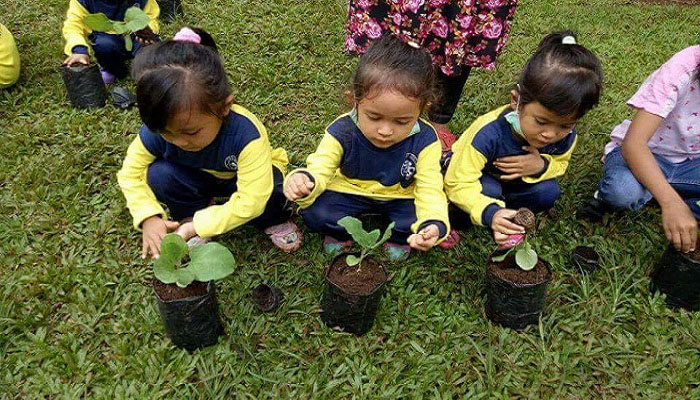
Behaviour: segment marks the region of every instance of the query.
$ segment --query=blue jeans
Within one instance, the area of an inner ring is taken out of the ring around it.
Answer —
[[[214,197],[228,197],[237,191],[237,179],[219,179],[210,174],[199,169],[183,166],[163,160],[156,160],[148,167],[147,180],[149,186],[160,202],[166,204],[173,220],[181,220],[193,216],[196,211],[207,208]],[[283,176],[280,170],[273,166],[274,185],[272,194],[268,200],[263,214],[250,221],[251,226],[261,229],[286,222],[291,217],[291,211],[286,205],[286,199],[283,193]]]
[[[132,59],[143,46],[133,39],[134,35],[131,36],[133,45],[132,51],[126,51],[125,42],[122,35],[115,35],[98,32],[93,32],[90,36],[94,53],[99,64],[103,69],[121,79],[127,76],[129,71],[126,65],[126,61]]]
[[[604,175],[599,185],[598,199],[616,210],[637,210],[641,208],[651,200],[653,196],[637,179],[629,168],[622,155],[621,148],[617,147],[605,157]],[[696,204],[700,199],[700,159],[688,160],[678,163],[672,163],[661,156],[653,154],[654,157],[664,176],[672,187],[684,200],[696,218],[700,220],[700,207]]]

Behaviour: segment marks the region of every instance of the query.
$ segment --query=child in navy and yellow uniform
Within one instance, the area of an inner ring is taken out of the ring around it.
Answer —
[[[453,146],[453,153],[445,177],[445,186],[449,200],[458,208],[451,213],[453,224],[458,225],[470,218],[474,224],[488,226],[493,230],[494,238],[499,245],[505,244],[509,236],[523,233],[525,229],[511,221],[518,207],[526,207],[535,212],[549,210],[562,193],[556,179],[565,173],[577,141],[576,124],[598,101],[602,88],[602,68],[596,56],[577,42],[572,32],[567,31],[549,35],[543,40],[523,71],[516,89],[511,91],[511,104],[492,111],[478,118],[465,132]],[[458,241],[459,236],[454,231],[442,247],[450,247]]]
[[[11,32],[6,27],[0,23],[0,89],[8,87],[14,84],[18,80],[20,71],[20,60],[18,50]]]
[[[402,259],[407,257],[411,248],[426,250],[438,243],[449,231],[446,197],[443,191],[439,162],[441,154],[441,145],[432,126],[418,118],[434,90],[434,74],[429,56],[423,51],[392,37],[387,36],[374,43],[360,61],[354,83],[355,109],[339,117],[329,126],[316,151],[307,158],[307,168],[293,171],[285,181],[285,193],[288,199],[298,202],[302,209],[300,213],[311,230],[324,234],[324,248],[332,254],[352,245],[346,230],[336,222],[346,216],[356,216],[368,213],[377,213],[396,223],[391,237],[385,245],[391,259]]]
[[[143,230],[142,256],[159,256],[161,238],[173,229],[191,244],[200,243],[213,236],[227,232],[247,223],[265,231],[276,246],[290,253],[301,246],[301,234],[294,224],[287,221],[291,215],[282,190],[284,168],[288,162],[284,149],[271,149],[266,130],[260,121],[246,109],[233,103],[224,69],[210,36],[203,31],[185,28],[176,35],[174,40],[157,44],[140,53],[134,62],[133,74],[137,82],[137,95],[140,114],[145,124],[129,148],[122,168],[118,174],[119,184],[126,198],[135,228]],[[225,196],[230,198],[225,204],[215,205],[212,199]],[[168,220],[161,202],[167,206],[173,221]]]
[[[102,76],[107,85],[128,75],[126,61],[134,57],[143,47],[156,41],[159,30],[158,18],[160,10],[156,0],[70,0],[69,6],[62,30],[65,43],[64,51],[67,57],[63,64],[71,65],[76,63],[89,64],[90,60],[89,53],[90,47],[101,68]],[[133,35],[133,47],[131,51],[126,50],[124,38],[120,35],[102,32],[94,32],[85,24],[84,19],[88,14],[103,13],[112,21],[123,21],[126,10],[133,6],[139,6],[149,17],[150,21],[148,27]]]

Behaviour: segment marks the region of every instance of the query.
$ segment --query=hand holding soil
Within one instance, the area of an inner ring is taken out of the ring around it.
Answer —
[[[439,238],[439,229],[436,224],[431,224],[423,229],[419,232],[408,237],[407,242],[411,247],[411,248],[423,251],[426,251],[433,247],[437,242]]]
[[[532,146],[524,146],[522,149],[528,152],[528,154],[516,156],[503,157],[496,160],[493,165],[506,174],[501,176],[502,179],[507,181],[538,174],[542,172],[545,166],[545,162],[540,155],[538,149]]]
[[[154,260],[160,258],[160,245],[163,238],[167,233],[176,229],[179,227],[179,223],[174,221],[164,220],[159,216],[153,216],[146,219],[142,224],[142,258],[145,259],[150,254]]]
[[[494,215],[492,219],[491,227],[494,232],[494,240],[499,244],[505,240],[504,235],[507,239],[507,235],[522,234],[526,233],[525,228],[512,221],[518,211],[504,208],[497,211]]]
[[[684,253],[692,252],[696,248],[698,232],[698,225],[696,220],[689,208],[682,200],[662,208],[662,222],[665,234],[668,240],[671,241],[676,249]]]
[[[284,193],[287,199],[291,201],[295,201],[310,195],[315,185],[309,176],[304,173],[298,172],[290,177],[287,181],[284,188]]]
[[[68,57],[64,60],[63,65],[67,65],[69,66],[73,65],[77,63],[87,65],[89,65],[90,61],[90,59],[89,55],[85,54],[72,54],[72,55]]]

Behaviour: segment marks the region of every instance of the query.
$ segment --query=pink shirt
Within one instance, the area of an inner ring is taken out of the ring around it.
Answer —
[[[696,79],[698,67],[700,63],[700,45],[687,48],[677,53],[658,69],[648,77],[627,104],[636,109],[642,109],[652,114],[665,118],[648,143],[649,147],[652,153],[662,156],[674,164],[690,159],[700,158],[700,82]],[[630,119],[625,121],[612,130],[611,141],[605,146],[605,154],[620,146],[631,123]]]

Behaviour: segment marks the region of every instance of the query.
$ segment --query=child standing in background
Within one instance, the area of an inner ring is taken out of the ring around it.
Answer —
[[[511,90],[511,103],[478,118],[455,143],[453,155],[445,176],[445,185],[448,198],[456,207],[453,224],[471,219],[474,224],[490,227],[499,246],[505,243],[509,235],[524,233],[524,228],[511,221],[518,207],[526,207],[535,212],[549,210],[562,193],[556,179],[565,173],[577,140],[576,125],[585,114],[598,103],[602,88],[602,68],[596,56],[586,48],[578,44],[572,31],[551,34],[544,38],[522,72],[516,88]],[[460,239],[454,231],[442,246],[449,248]]]
[[[64,64],[71,65],[76,63],[89,64],[90,60],[89,51],[91,47],[97,61],[100,66],[103,80],[105,84],[112,84],[118,79],[122,79],[128,75],[127,60],[131,59],[140,51],[143,46],[151,44],[156,41],[159,30],[158,18],[160,10],[156,0],[70,0],[67,16],[63,26],[63,36],[66,43],[64,51],[68,57],[64,60]],[[88,14],[103,13],[112,21],[123,21],[126,10],[133,6],[139,6],[150,18],[149,26],[133,35],[133,48],[130,52],[126,50],[124,39],[121,35],[98,32],[94,32],[85,24],[84,19]]]
[[[695,250],[697,243],[697,220],[700,216],[700,208],[697,203],[700,199],[700,44],[680,51],[649,76],[627,104],[637,111],[632,121],[626,120],[612,130],[610,143],[605,147],[604,174],[594,198],[579,209],[577,215],[582,218],[601,219],[603,212],[617,210],[638,210],[654,197],[661,207],[663,228],[667,238],[679,250],[686,252]]]
[[[301,245],[301,235],[296,225],[288,221],[291,214],[282,190],[283,172],[288,160],[283,149],[272,150],[264,126],[251,112],[236,104],[230,92],[227,77],[213,40],[206,32],[195,28],[183,28],[172,41],[162,42],[146,48],[134,61],[133,75],[137,83],[137,96],[140,115],[145,124],[128,149],[118,180],[133,218],[134,227],[143,230],[142,256],[159,257],[162,237],[173,229],[192,245],[249,223],[268,234],[274,245],[286,252],[296,251]],[[214,205],[212,199],[223,196],[230,197],[224,205]],[[160,202],[165,203],[174,221],[168,220]]]
[[[433,127],[418,118],[426,105],[435,98],[435,78],[429,54],[415,45],[409,45],[392,36],[386,36],[372,44],[360,61],[353,81],[354,107],[352,111],[337,118],[328,128],[316,151],[307,158],[307,168],[293,171],[285,180],[285,194],[289,200],[297,201],[302,209],[300,213],[309,229],[325,235],[324,248],[329,254],[345,250],[353,244],[344,228],[337,223],[341,218],[369,213],[377,213],[396,223],[392,235],[385,247],[391,259],[398,260],[407,258],[411,248],[425,251],[439,242],[449,231],[446,196],[443,191],[440,169],[441,146]]]

